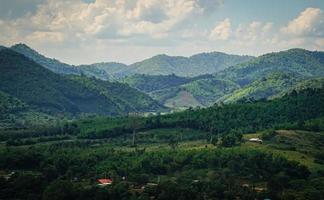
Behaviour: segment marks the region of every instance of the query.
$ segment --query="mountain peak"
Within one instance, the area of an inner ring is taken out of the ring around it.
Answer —
[[[11,48],[18,48],[29,49],[33,49],[31,48],[27,45],[23,43],[19,43],[17,44],[16,44],[10,47]]]

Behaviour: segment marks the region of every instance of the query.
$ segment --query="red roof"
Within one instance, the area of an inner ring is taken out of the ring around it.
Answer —
[[[112,182],[112,180],[110,179],[98,179],[98,182],[101,184],[111,184]]]

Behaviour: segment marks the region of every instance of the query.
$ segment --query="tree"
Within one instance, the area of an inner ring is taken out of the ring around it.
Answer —
[[[77,199],[77,194],[76,196],[75,191],[73,185],[69,181],[61,180],[56,180],[58,181],[53,181],[45,190],[43,194],[43,199],[46,200],[66,200]]]
[[[235,135],[231,134],[227,135],[223,135],[221,141],[221,146],[226,147],[231,147],[235,145],[236,143],[236,139]]]

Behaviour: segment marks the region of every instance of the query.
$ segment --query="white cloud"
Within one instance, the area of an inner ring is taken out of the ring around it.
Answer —
[[[100,39],[131,37],[138,35],[145,35],[151,38],[160,38],[167,37],[177,24],[181,23],[193,16],[202,14],[209,9],[202,6],[212,5],[214,7],[220,4],[220,0],[207,1],[205,0],[97,0],[92,3],[86,3],[80,0],[49,0],[38,6],[38,10],[34,14],[10,21],[6,24],[19,32],[20,36],[25,38],[32,37],[28,35],[42,34],[49,34],[53,31],[53,35],[59,33],[63,34],[65,39],[71,38],[76,39],[75,37],[82,39],[89,37]]]
[[[85,0],[42,0],[35,11],[27,13],[26,16],[0,20],[0,44],[9,45],[20,42],[26,43],[43,52],[50,52],[51,57],[56,56],[75,63],[97,61],[108,59],[130,62],[158,53],[184,54],[188,55],[192,52],[216,50],[242,54],[258,54],[295,47],[324,50],[324,26],[323,11],[318,8],[308,8],[300,13],[283,27],[270,21],[253,20],[249,22],[242,23],[227,15],[221,21],[211,21],[219,15],[209,15],[217,12],[225,0],[106,0],[86,1],[91,3],[85,3]],[[132,52],[125,55],[125,51]]]
[[[303,11],[302,11],[298,17],[288,23],[289,24],[281,29],[283,33],[300,36],[324,36],[324,15],[322,10],[318,8],[308,8]]]
[[[226,18],[226,19],[222,21],[217,24],[216,25],[211,32],[209,37],[213,40],[228,40],[230,36],[231,32],[231,23],[229,18]]]

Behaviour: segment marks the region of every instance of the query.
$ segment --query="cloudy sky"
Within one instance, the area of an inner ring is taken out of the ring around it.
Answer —
[[[235,54],[260,55],[267,52],[284,50],[290,48],[298,47],[313,50],[324,50],[324,0],[319,0],[0,0],[0,45],[10,46],[16,43],[25,43],[49,57],[54,57],[71,64],[89,63],[105,61],[115,61],[130,63],[158,54],[181,55],[186,56],[201,52],[220,51]]]

